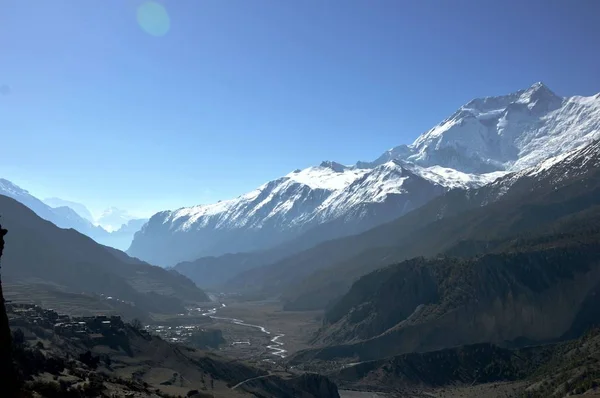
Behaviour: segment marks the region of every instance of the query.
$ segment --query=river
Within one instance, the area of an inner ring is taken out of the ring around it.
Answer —
[[[264,326],[256,325],[247,323],[240,319],[217,316],[218,306],[207,311],[202,313],[203,316],[207,316],[213,319],[217,320],[224,321],[234,324],[258,329],[262,332],[268,335],[271,335],[271,332],[267,330]],[[281,347],[285,344],[279,340],[285,336],[284,334],[277,334],[272,338],[270,340],[271,344],[265,347],[271,351],[270,354],[282,358],[286,357],[287,350],[286,350]],[[222,307],[225,307],[225,304],[221,304]]]

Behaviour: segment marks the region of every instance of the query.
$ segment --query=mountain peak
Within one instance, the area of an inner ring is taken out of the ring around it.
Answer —
[[[516,102],[518,103],[525,104],[534,112],[538,111],[545,112],[549,111],[559,106],[563,99],[557,95],[542,82],[535,83],[521,94]]]
[[[535,83],[526,90],[523,93],[520,97],[532,97],[536,96],[539,97],[543,96],[548,97],[554,97],[559,98],[550,88],[540,81]]]
[[[328,168],[336,172],[341,172],[345,171],[348,167],[339,163],[332,161],[322,161],[319,167]]]
[[[496,109],[504,108],[513,102],[520,103],[534,103],[541,99],[545,102],[553,104],[563,99],[551,90],[542,82],[540,81],[533,84],[529,87],[506,95],[490,96],[473,99],[459,109],[451,118],[455,118],[465,116],[472,116],[470,109],[475,109],[481,112],[487,112]]]
[[[539,81],[535,83],[529,88],[535,90],[541,89],[545,89],[549,90],[549,88],[541,81]]]

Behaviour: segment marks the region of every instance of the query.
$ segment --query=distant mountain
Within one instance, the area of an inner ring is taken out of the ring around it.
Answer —
[[[72,228],[89,236],[101,237],[108,232],[99,227],[94,226],[91,222],[82,217],[70,207],[64,206],[53,208],[32,195],[28,191],[5,179],[0,179],[0,195],[4,195],[12,198],[25,205],[32,210],[39,216],[53,223],[61,228]]]
[[[10,197],[22,203],[34,211],[41,217],[48,220],[57,216],[53,211],[52,208],[30,194],[27,190],[23,189],[10,181],[0,178],[0,194]]]
[[[124,253],[100,244],[72,229],[62,229],[50,222],[43,220],[27,207],[11,198],[0,195],[0,214],[2,218],[2,226],[10,231],[5,238],[6,244],[2,261],[2,281],[8,283],[39,283],[48,284],[71,292],[103,294],[131,303],[143,311],[169,313],[182,311],[184,302],[208,301],[208,297],[187,278],[129,257]]]
[[[47,198],[43,200],[44,203],[53,208],[64,207],[69,207],[74,211],[82,218],[94,224],[94,218],[90,212],[85,205],[76,202],[65,200],[58,198],[54,197],[52,198]]]
[[[126,211],[115,207],[111,207],[104,210],[104,211],[100,216],[97,221],[98,224],[108,231],[111,232],[119,230],[122,226],[126,224],[131,220],[136,218],[132,216]]]
[[[120,250],[126,250],[130,245],[134,235],[148,219],[129,219],[112,232],[110,232],[99,226],[94,225],[91,221],[86,218],[81,216],[71,205],[78,207],[81,213],[83,207],[84,213],[88,210],[82,205],[74,202],[70,202],[55,198],[47,199],[43,202],[29,193],[28,191],[5,179],[0,179],[0,195],[4,195],[14,199],[25,205],[36,213],[40,217],[53,223],[60,228],[72,228],[90,237],[99,243],[116,248]],[[52,207],[45,202],[56,204],[71,204],[57,207]]]
[[[420,206],[449,189],[478,187],[504,174],[521,170],[590,142],[600,132],[600,94],[592,97],[559,97],[540,82],[509,95],[472,100],[447,119],[419,137],[410,145],[402,145],[386,152],[373,162],[360,162],[351,167],[334,162],[324,162],[319,166],[295,171],[238,198],[210,205],[203,205],[155,214],[143,230],[135,236],[130,249],[131,254],[157,264],[166,265],[229,253],[263,251],[291,241],[326,223],[331,227],[321,229],[313,244],[361,231],[392,220]]]
[[[123,224],[120,228],[111,232],[106,236],[97,241],[102,244],[113,247],[117,249],[125,251],[130,247],[131,243],[136,232],[140,230],[144,224],[149,220],[147,219],[130,219],[127,223]]]
[[[113,233],[122,233],[133,234],[141,229],[143,225],[149,220],[145,218],[140,218],[138,219],[131,219],[126,223],[124,224],[116,231]]]

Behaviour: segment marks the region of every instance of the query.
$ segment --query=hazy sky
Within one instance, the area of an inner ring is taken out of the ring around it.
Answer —
[[[390,147],[409,142],[474,97],[508,93],[542,80],[559,95],[589,95],[600,92],[600,1],[517,0],[513,1],[293,0],[168,0],[160,2],[169,16],[161,15],[161,7],[136,0],[0,0],[0,176],[15,182],[39,197],[56,196],[85,203],[95,213],[112,204],[138,214],[234,197],[293,170],[331,160],[347,163],[373,159]]]

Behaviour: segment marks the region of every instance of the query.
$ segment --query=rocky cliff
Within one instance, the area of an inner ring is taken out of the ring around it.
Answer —
[[[546,342],[578,335],[600,319],[600,229],[591,226],[575,234],[553,235],[522,241],[500,253],[489,254],[470,260],[443,257],[429,260],[418,258],[371,273],[357,281],[343,298],[326,313],[325,324],[314,342],[328,345],[320,349],[310,350],[296,354],[295,362],[312,359],[357,358],[362,361],[381,358],[408,352],[435,350],[460,345],[487,342],[518,345],[534,342]]]

